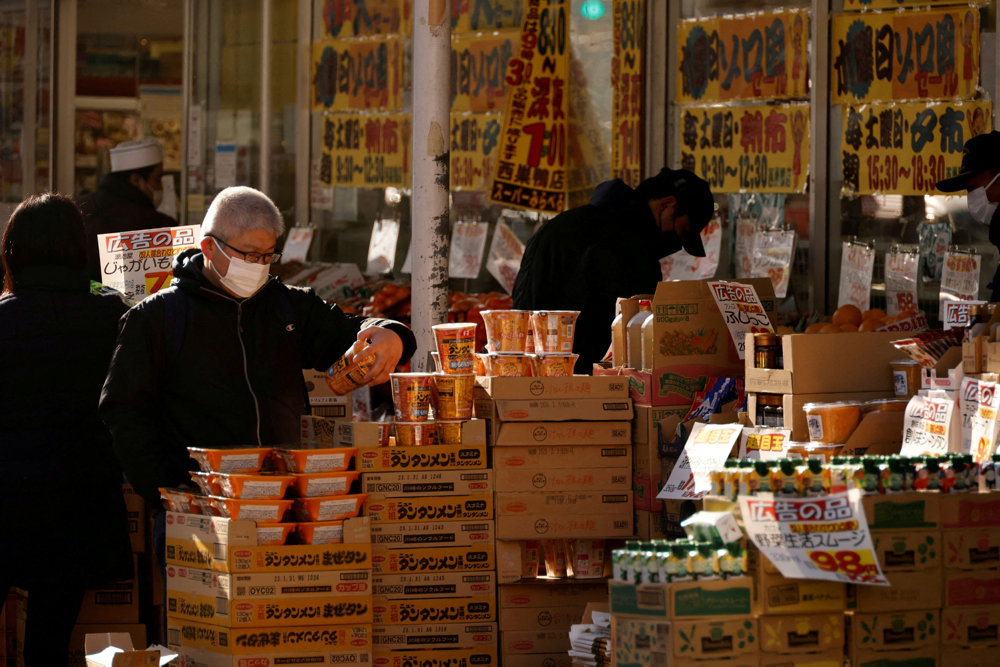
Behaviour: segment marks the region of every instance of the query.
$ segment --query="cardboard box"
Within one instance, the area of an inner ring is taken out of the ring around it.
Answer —
[[[487,467],[486,442],[482,444],[435,445],[406,447],[402,446],[390,447],[373,447],[359,448],[355,459],[356,469],[366,472],[378,472],[483,469]]]
[[[661,473],[637,473],[632,476],[633,505],[636,511],[637,534],[641,535],[638,527],[640,520],[638,516],[639,511],[648,514],[653,513],[658,514],[663,510],[664,501],[656,497],[663,485],[663,478]]]
[[[869,529],[873,531],[924,530],[941,528],[942,509],[942,499],[949,498],[947,494],[925,493],[914,493],[909,493],[862,496],[862,503]]]
[[[577,538],[595,538],[630,537],[633,533],[632,493],[628,491],[603,493],[500,493],[496,494],[497,510],[497,538],[503,540]]]
[[[365,513],[373,523],[391,523],[411,521],[459,521],[488,520],[494,517],[493,494],[486,493],[467,496],[437,496],[396,498],[383,496],[367,500]]]
[[[925,609],[872,613],[848,612],[846,616],[849,642],[853,650],[892,650],[918,648],[929,646],[936,647],[941,641],[940,609]]]
[[[436,572],[481,572],[495,569],[495,550],[493,545],[486,544],[464,547],[433,547],[423,548],[415,547],[387,550],[376,550],[371,558],[373,572],[377,574],[412,574]]]
[[[813,614],[778,615],[764,614],[759,617],[760,637],[760,647],[762,651],[774,654],[798,654],[835,652],[842,654],[844,643],[844,618],[841,612]]]
[[[549,631],[537,630],[500,632],[500,651],[504,658],[504,664],[507,665],[507,656],[521,654],[530,654],[556,652],[569,652],[570,644],[568,631],[563,629]]]
[[[496,646],[464,649],[459,648],[443,650],[425,649],[392,651],[380,650],[373,655],[373,667],[411,667],[419,665],[421,667],[455,667],[459,665],[467,665],[471,667],[498,667],[499,663],[498,652]]]
[[[995,569],[1000,567],[1000,527],[953,529],[943,531],[943,549],[944,553],[943,562],[944,567],[956,569]]]
[[[610,608],[612,615],[623,615],[635,617],[652,617],[669,620],[670,614],[668,591],[668,584],[642,584],[638,585],[627,582],[612,580],[608,582]]]
[[[635,532],[636,537],[641,540],[660,539],[677,539],[685,537],[685,532],[681,526],[681,521],[697,511],[702,507],[702,501],[680,500],[662,500],[662,509],[658,512],[653,512],[638,510],[634,510]]]
[[[779,574],[768,573],[767,568],[760,567],[757,571],[761,611],[766,614],[812,614],[832,612],[841,612],[847,607],[847,585],[839,582],[803,579],[788,579]]]
[[[680,423],[690,410],[690,406],[659,406],[655,407],[634,405],[635,416],[632,422],[632,441],[635,446],[646,444],[654,445],[665,439],[661,434],[661,423],[668,420],[672,421],[675,428],[677,423]],[[655,452],[657,448],[653,447],[648,451]],[[636,447],[636,455],[638,458],[638,447]],[[672,438],[672,433],[666,434]]]
[[[754,615],[720,620],[701,619],[697,620],[673,620],[671,638],[674,657],[702,659],[709,658],[713,659],[737,656],[743,654],[756,654],[759,644],[759,637],[757,619]]]
[[[968,494],[947,494],[939,496],[941,528],[947,530],[994,527],[1000,527],[1000,494],[978,493]]]
[[[250,665],[254,667],[280,667],[292,664],[305,664],[322,667],[347,664],[370,665],[372,658],[372,649],[345,649],[306,653],[297,651],[281,653],[260,653],[234,656],[224,652],[215,652],[197,649],[182,648],[178,651],[183,655],[186,667],[246,667]]]
[[[628,395],[627,383],[623,380],[608,376],[596,377],[589,375],[575,375],[571,376],[541,377],[477,377],[477,392],[481,391],[482,396],[493,400],[510,399],[518,400],[535,399],[557,399],[561,401],[576,399],[625,399]]]
[[[923,570],[938,570],[942,563],[942,539],[940,530],[902,530],[898,531],[878,531],[871,533],[876,557],[884,572]]]
[[[671,618],[678,621],[705,618],[719,619],[756,614],[759,608],[756,588],[753,577],[746,576],[728,579],[674,583],[669,584],[667,588]]]
[[[302,372],[309,398],[310,406],[316,407],[333,408],[332,415],[330,410],[326,410],[326,416],[342,419],[347,417],[350,413],[349,409],[351,401],[350,395],[343,396],[335,394],[330,388],[326,381],[327,371],[317,371],[313,369],[307,369]]]
[[[361,475],[361,493],[367,493],[370,497],[383,496],[391,496],[395,498],[423,496],[466,495],[491,492],[493,488],[493,470],[488,469],[475,471],[451,470],[437,471],[433,470],[393,472],[366,472]]]
[[[759,667],[759,653],[748,653],[732,656],[720,656],[701,658],[684,658],[674,657],[671,663],[671,667],[714,667],[717,665],[724,667]]]
[[[572,625],[581,623],[585,605],[574,605],[570,606],[556,606],[540,608],[501,608],[499,614],[499,628],[501,633],[530,631],[541,632],[561,631],[568,635]]]
[[[625,398],[540,398],[527,400],[511,399],[481,399],[474,402],[475,417],[492,420],[493,425],[502,422],[575,421],[627,421],[633,418],[631,399]]]
[[[495,526],[493,520],[471,522],[463,521],[449,521],[393,523],[374,523],[371,527],[373,551],[388,549],[491,545],[495,539]]]
[[[566,651],[560,651],[558,652],[534,653],[517,654],[503,653],[503,667],[577,667]]]
[[[854,600],[852,608],[859,612],[869,613],[941,608],[943,599],[940,575],[940,570],[911,572],[894,572],[888,576],[891,586],[882,586],[860,585],[851,587]]]
[[[501,468],[496,471],[495,489],[497,493],[522,492],[598,492],[609,491],[626,492],[632,490],[632,477],[630,468],[587,467],[589,468],[569,468],[553,469],[548,471],[527,469]]]
[[[386,427],[391,429],[391,423],[366,422],[358,422],[347,419],[337,421],[334,426],[331,445],[335,447],[368,447],[379,446],[382,441],[380,435]]]
[[[499,586],[497,592],[498,603],[501,609],[544,609],[552,607],[578,607],[582,612],[588,603],[606,601],[608,596],[607,584],[603,581],[593,582],[572,579],[556,582],[548,581],[537,583],[527,583]]]
[[[477,624],[432,624],[428,625],[412,624],[386,625],[373,627],[373,635],[375,651],[380,653],[389,650],[434,649],[497,647],[499,636],[496,623],[479,623]]]
[[[332,418],[315,415],[301,415],[300,420],[300,442],[304,444],[329,447],[337,447],[336,433],[337,421]],[[379,441],[377,441],[366,443],[370,445],[377,445]]]
[[[147,519],[147,513],[144,501],[129,484],[123,484],[122,486],[129,526],[129,536],[133,553],[142,553],[146,551]]]
[[[944,570],[943,587],[943,602],[942,607],[947,608],[970,606],[982,606],[1000,603],[1000,570]]]
[[[554,446],[569,445],[629,445],[631,441],[631,423],[627,421],[571,421],[567,422],[502,422],[497,424],[490,445],[498,446],[550,445]]]
[[[373,574],[373,598],[378,599],[447,598],[470,597],[486,595],[496,595],[497,589],[496,573],[492,572],[465,573],[461,572],[443,572],[439,573],[404,574]]]
[[[822,335],[804,334],[781,335],[784,369],[761,369],[753,367],[752,355],[747,355],[746,372],[746,391],[782,394],[817,394],[871,392],[886,392],[893,396],[893,380],[889,363],[902,355],[891,343],[900,338],[900,332],[874,332],[854,333],[848,332]],[[747,334],[747,344],[752,350],[752,334]]]
[[[85,663],[87,667],[144,667],[158,667],[161,663],[165,665],[176,664],[177,655],[169,652],[156,649],[135,649],[131,635],[127,632],[102,632],[85,635],[84,640]]]
[[[69,653],[67,661],[67,667],[86,667],[86,659],[85,636],[93,634],[105,634],[109,633],[126,634],[131,637],[133,646],[148,646],[146,624],[137,623],[135,624],[78,624],[74,627],[70,636]],[[2,641],[0,641],[0,656],[5,655],[5,648]],[[14,667],[15,663],[13,654],[11,655],[9,665]],[[0,659],[0,665],[8,665]],[[4,637],[0,630],[0,639]]]
[[[132,624],[139,623],[138,560],[133,554],[133,563],[136,574],[129,580],[109,584],[99,589],[86,590],[84,596],[77,619],[77,623],[94,624]]]
[[[494,474],[500,474],[501,470],[508,468],[521,470],[548,471],[555,469],[569,469],[602,467],[631,469],[631,447],[624,445],[568,445],[566,446],[504,446],[492,450]]]
[[[490,622],[497,620],[496,600],[494,595],[464,598],[451,598],[444,604],[440,598],[410,598],[403,600],[380,599],[373,602],[371,606],[374,624],[379,625],[445,623],[467,623]]]
[[[613,664],[619,667],[658,667],[669,664],[672,652],[671,643],[671,623],[663,619],[634,617],[617,614],[611,614],[611,636],[613,652]]]
[[[372,650],[372,625],[358,623],[322,625],[301,625],[285,628],[229,628],[167,616],[167,645],[175,649],[192,649],[235,656],[250,656],[260,653],[272,654],[309,653],[328,651],[341,652],[353,649]],[[247,664],[256,664],[248,659]]]
[[[801,654],[778,654],[763,651],[759,653],[759,667],[843,667],[845,660],[843,647],[837,650],[823,653]]]
[[[521,541],[517,540],[497,540],[495,544],[497,563],[496,567],[498,584],[508,584],[521,582],[524,571],[522,564]]]
[[[792,441],[810,441],[810,436],[805,413],[803,407],[806,403],[817,402],[829,402],[846,400],[859,401],[865,401],[882,398],[893,398],[893,391],[883,391],[856,392],[842,393],[781,394],[784,419],[784,428],[790,428]],[[747,392],[747,410],[749,418],[753,423],[758,423],[758,392]],[[897,413],[891,413],[894,422],[898,422],[898,428],[894,429],[892,433],[898,453],[902,440],[902,424],[904,413],[901,411]],[[862,428],[859,422],[858,429]]]
[[[942,654],[946,654],[956,664],[966,667],[1000,667],[1000,658],[995,647],[962,647],[948,646],[942,648]]]
[[[962,664],[945,661],[941,661],[940,647],[925,646],[917,649],[887,651],[869,650],[859,650],[851,653],[851,667],[935,667],[947,665]]]
[[[972,607],[947,607],[941,610],[941,644],[948,646],[1000,646],[1000,608],[991,600],[992,606]],[[995,649],[994,653],[996,661],[1000,661],[1000,656]]]

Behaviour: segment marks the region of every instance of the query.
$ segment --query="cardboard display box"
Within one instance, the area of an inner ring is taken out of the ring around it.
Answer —
[[[496,484],[495,488],[497,493],[522,492],[581,492],[630,491],[632,487],[631,469],[625,468],[591,467],[593,468],[565,468],[546,471],[525,469],[501,468],[496,471]]]
[[[587,604],[607,601],[607,584],[600,580],[570,580],[564,580],[499,586],[497,591],[498,603],[501,609],[543,609],[555,606],[563,607],[572,606],[577,607],[583,612]]]
[[[537,630],[500,632],[500,650],[506,665],[507,655],[530,654],[556,652],[568,652],[570,648],[570,643],[568,631],[564,629],[558,630]]]
[[[845,661],[843,648],[837,650],[823,653],[801,654],[780,654],[761,651],[759,655],[759,667],[843,667]]]
[[[183,648],[177,650],[183,655],[186,667],[246,667],[251,664],[255,667],[280,667],[291,664],[305,664],[322,667],[349,664],[367,665],[372,663],[372,649],[347,649],[335,651],[331,650],[309,653],[298,651],[292,651],[285,653],[261,653],[235,656],[222,652]]]
[[[803,579],[788,579],[779,574],[772,574],[762,567],[758,569],[756,577],[759,589],[761,611],[766,614],[813,614],[831,612],[841,612],[846,608],[848,595],[846,584],[830,581]]]
[[[538,377],[477,377],[477,393],[481,392],[481,396],[492,400],[511,399],[515,400],[538,399],[557,399],[561,401],[576,399],[625,399],[628,395],[627,381],[611,377],[596,377],[588,375],[574,375],[572,376]]]
[[[479,444],[373,447],[359,448],[355,460],[357,469],[363,472],[379,472],[487,469],[487,457],[485,441],[485,433],[483,433],[483,443]],[[479,423],[475,421],[466,423]]]
[[[1000,603],[1000,570],[970,570],[966,571],[948,569],[944,571],[943,586],[943,607],[949,609],[959,607],[992,605]]]
[[[851,667],[943,667],[957,664],[961,664],[966,667],[965,663],[955,663],[941,660],[940,647],[930,646],[925,646],[918,649],[882,651],[876,650],[862,650],[854,651],[851,655]]]
[[[726,619],[754,615],[758,610],[755,579],[749,576],[720,580],[697,581],[665,584],[645,584],[637,585],[626,582],[609,581],[610,604],[612,613],[633,616],[668,618],[683,621],[702,618]]]
[[[574,663],[566,651],[560,651],[556,652],[534,653],[517,654],[503,653],[503,667],[576,667],[577,663]]]
[[[371,560],[373,572],[377,574],[415,574],[437,572],[481,572],[495,570],[495,549],[493,545],[484,544],[464,547],[430,547],[424,548],[414,547],[386,550],[376,550],[373,554]]]
[[[629,396],[633,401],[634,406],[657,407],[676,412],[681,409],[686,414],[686,407],[690,405],[696,393],[704,389],[708,377],[702,376],[688,378],[675,374],[669,373],[656,377],[652,371],[635,369],[623,366],[614,366],[604,363],[594,363],[593,372],[594,376],[615,376],[628,381]],[[660,379],[664,380],[661,386]]]
[[[617,614],[611,614],[611,639],[614,653],[613,664],[619,667],[658,667],[669,664],[672,652],[671,645],[671,623],[663,619],[636,617]]]
[[[1000,527],[952,529],[943,531],[944,567],[956,569],[995,569],[1000,567]]]
[[[702,508],[702,501],[678,500],[674,499],[662,501],[662,509],[657,512],[642,511],[638,509],[634,511],[635,530],[636,537],[641,540],[660,539],[677,539],[684,538],[686,534],[680,522]]]
[[[862,495],[862,504],[870,531],[929,530],[941,528],[942,514],[942,500],[951,496],[933,493],[910,493],[878,495]]]
[[[398,498],[383,496],[367,500],[365,513],[373,523],[388,523],[430,521],[434,522],[447,521],[461,521],[490,520],[494,517],[493,494],[486,493],[467,496],[443,496],[409,497]]]
[[[586,605],[572,605],[570,606],[556,606],[540,608],[501,608],[499,615],[499,628],[501,633],[526,631],[541,632],[562,631],[568,635],[572,624],[580,624]]]
[[[67,667],[86,667],[86,661],[85,636],[92,634],[101,634],[116,633],[129,635],[134,646],[148,646],[146,624],[136,623],[134,624],[77,624],[73,629],[70,639]],[[15,667],[14,656],[10,656],[10,667]],[[4,652],[4,647],[0,641],[0,657]],[[0,660],[0,665],[7,664]],[[0,632],[0,640],[4,634]]]
[[[419,667],[455,667],[459,665],[468,665],[472,667],[498,667],[499,661],[497,647],[479,647],[481,648],[434,650],[436,649],[388,651],[379,649],[373,656],[373,667],[411,667],[419,665]]]
[[[989,527],[1000,527],[1000,494],[982,493],[971,493],[967,494],[947,494],[939,497],[941,527],[946,530],[967,529],[979,529]]]
[[[138,559],[133,554],[133,562],[135,574],[131,579],[106,585],[102,588],[85,591],[84,596],[77,619],[77,623],[94,624],[134,624],[139,622]]]
[[[599,467],[631,469],[631,460],[632,448],[625,445],[568,445],[566,446],[520,446],[498,447],[492,451],[494,472],[497,476],[502,469],[508,468],[521,470],[548,471],[555,469],[567,469]]]
[[[701,658],[682,658],[674,657],[671,663],[671,667],[759,667],[759,653],[747,653],[733,656],[720,656]]]
[[[439,598],[410,598],[403,600],[380,599],[371,604],[373,623],[377,625],[492,622],[497,620],[496,600],[494,594],[467,598],[451,598],[445,603]]]
[[[966,647],[942,646],[942,655],[947,655],[949,659],[954,661],[954,664],[962,665],[964,667],[1000,667],[1000,656],[998,656],[996,647]]]
[[[850,612],[846,614],[849,641],[852,650],[895,650],[938,646],[941,638],[940,609],[925,609],[888,612],[870,613]]]
[[[351,395],[336,395],[326,382],[327,372],[310,369],[304,369],[303,375],[309,398],[310,407],[337,408],[331,412],[327,409],[325,416],[343,419],[350,414]],[[334,414],[339,412],[343,414]]]
[[[757,618],[753,616],[747,616],[720,620],[709,619],[691,620],[673,620],[672,625],[672,635],[673,655],[680,658],[711,659],[731,657],[746,654],[757,654],[759,643],[759,636]]]
[[[600,493],[500,493],[496,494],[497,512],[497,538],[503,540],[577,538],[597,538],[630,537],[633,533],[632,491]]]
[[[876,557],[884,572],[923,570],[939,570],[942,563],[942,536],[939,530],[902,530],[898,531],[878,531],[871,533]]]
[[[193,649],[235,656],[249,656],[260,653],[276,654],[302,652],[341,652],[353,649],[372,650],[372,626],[368,624],[299,625],[295,627],[279,628],[229,628],[167,616],[167,643],[171,648],[184,650]],[[247,664],[255,664],[248,658]]]
[[[373,574],[373,598],[378,599],[445,598],[472,597],[486,595],[496,595],[497,589],[495,572],[466,573],[458,572],[441,572],[439,573],[405,574]]]
[[[497,647],[499,636],[496,623],[480,623],[478,624],[433,624],[427,625],[413,624],[386,625],[373,627],[373,635],[375,651],[380,653],[389,650],[433,649]]]
[[[912,572],[893,572],[888,576],[891,586],[873,586],[865,585],[851,586],[854,602],[848,606],[861,613],[873,613],[903,611],[918,609],[933,609],[942,607],[943,595],[939,571],[932,570],[927,572],[922,571]]]
[[[856,401],[865,401],[883,398],[893,398],[893,391],[883,391],[856,392],[842,393],[786,394],[781,394],[784,419],[784,428],[790,428],[792,441],[810,441],[810,436],[803,405],[813,402],[830,402],[847,400]],[[903,411],[892,413],[894,426],[891,436],[898,452],[902,441],[902,431]],[[758,392],[747,392],[747,410],[749,419],[754,423],[758,423]],[[871,444],[871,437],[863,437],[855,440],[859,443]],[[865,421],[874,414],[865,417],[855,431],[860,430]]]
[[[493,488],[493,470],[488,469],[475,471],[451,470],[437,471],[433,470],[394,472],[366,472],[361,475],[361,493],[367,493],[370,498],[381,496],[391,496],[395,498],[423,496],[466,495],[491,492]]]
[[[624,398],[545,398],[528,400],[508,399],[477,399],[474,403],[474,410],[477,418],[490,420],[494,425],[501,422],[578,421],[627,421],[632,419],[634,415],[630,398]]]
[[[147,523],[147,513],[144,501],[129,484],[123,484],[122,486],[129,526],[129,535],[133,553],[144,553],[146,549]]]
[[[496,425],[490,445],[498,446],[549,445],[553,446],[570,445],[629,445],[631,441],[631,423],[627,421],[571,421],[567,422],[503,422]]]
[[[374,523],[371,527],[373,551],[388,549],[492,545],[495,539],[495,527],[493,519],[482,521],[448,521],[393,523]]]
[[[946,646],[953,647],[958,646],[962,647],[989,646],[994,647],[994,659],[1000,661],[1000,656],[996,647],[1000,646],[1000,607],[991,600],[993,606],[945,608],[941,610],[941,643]]]
[[[759,617],[760,637],[759,645],[762,651],[774,654],[799,654],[836,652],[841,655],[844,644],[844,618],[842,613],[779,615],[764,614]]]

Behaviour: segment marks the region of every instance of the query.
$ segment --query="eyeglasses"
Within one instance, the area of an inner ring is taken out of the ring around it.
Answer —
[[[244,260],[250,263],[254,263],[271,264],[279,261],[282,253],[278,252],[263,253],[255,252],[246,252],[238,249],[230,245],[221,239],[213,235],[207,235],[237,254],[241,255]]]

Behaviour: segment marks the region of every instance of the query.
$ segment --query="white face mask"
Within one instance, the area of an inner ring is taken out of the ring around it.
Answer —
[[[1000,204],[1000,202],[992,202],[988,199],[986,191],[1000,176],[1000,172],[989,182],[988,186],[976,188],[968,192],[967,197],[967,203],[969,211],[973,218],[983,224],[990,224],[992,218],[994,213]]]
[[[163,189],[152,189],[152,201],[154,205],[154,208],[158,209],[162,202],[164,193]]]
[[[229,259],[229,267],[225,276],[220,275],[212,262],[212,268],[219,277],[221,284],[233,293],[242,298],[250,297],[258,291],[266,282],[269,274],[269,265],[249,262],[242,259],[230,256],[223,251],[221,245],[213,238],[218,251]]]

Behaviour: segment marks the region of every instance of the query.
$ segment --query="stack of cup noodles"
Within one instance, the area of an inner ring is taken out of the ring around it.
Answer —
[[[522,573],[522,578],[562,578],[593,579],[607,577],[609,569],[609,562],[606,556],[606,544],[604,539],[588,539],[528,540],[520,542]]]
[[[485,354],[477,354],[477,374],[493,376],[559,376],[572,375],[578,355],[572,353],[576,322],[580,311],[483,310],[481,314],[485,323],[487,343]]]

